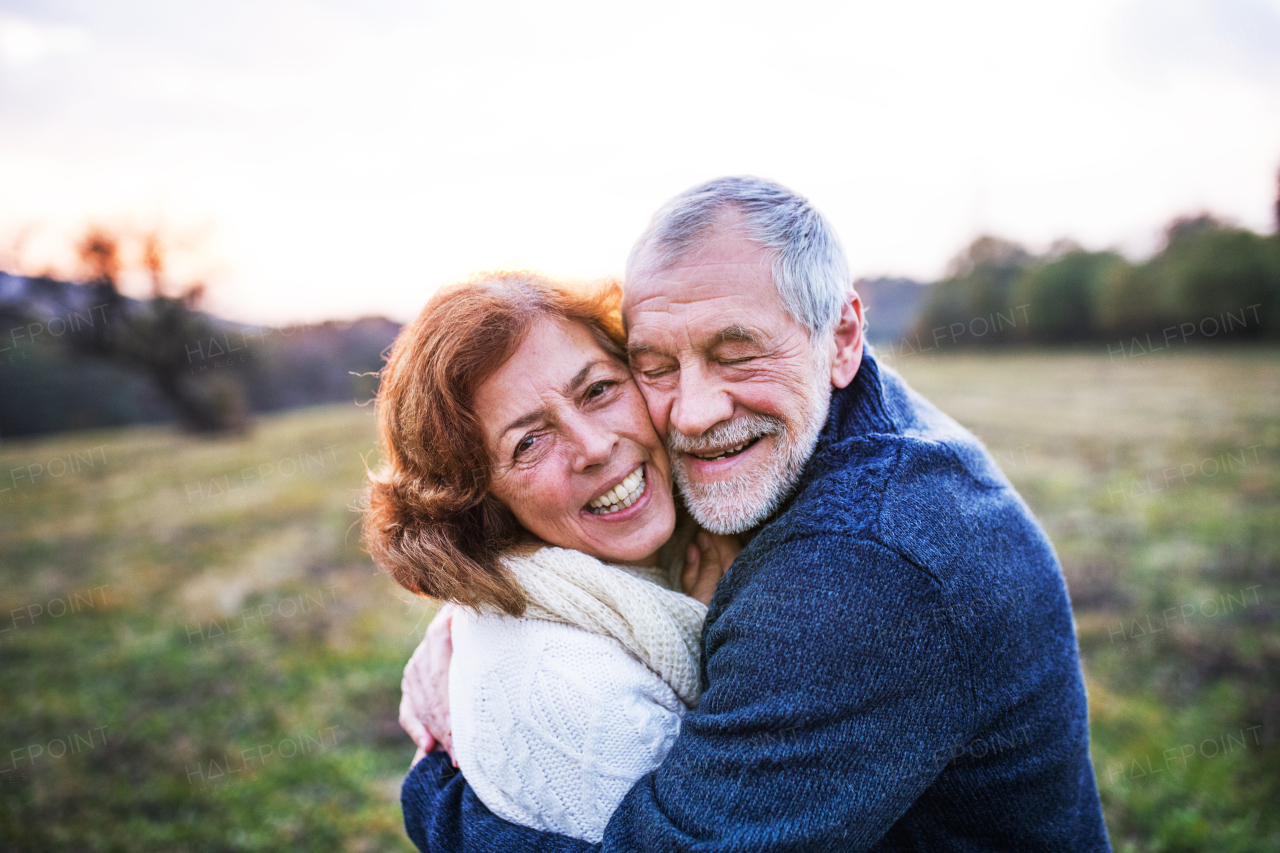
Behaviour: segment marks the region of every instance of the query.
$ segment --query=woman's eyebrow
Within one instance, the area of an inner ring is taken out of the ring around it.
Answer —
[[[599,359],[591,361],[587,364],[567,383],[562,388],[563,396],[570,397],[576,394],[577,390],[585,383],[591,372],[597,366],[605,361]]]
[[[520,429],[531,425],[543,419],[546,414],[546,409],[542,408],[528,413],[511,422],[501,433],[500,438],[504,438],[506,434],[514,430]]]
[[[583,366],[561,389],[561,393],[566,397],[572,397],[586,381],[594,368],[606,361],[602,359],[596,359]],[[511,431],[529,426],[545,418],[548,410],[544,407],[525,414],[513,421],[505,427],[500,435],[500,439]]]

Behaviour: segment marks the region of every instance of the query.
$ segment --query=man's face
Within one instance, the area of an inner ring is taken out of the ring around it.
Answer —
[[[771,256],[762,247],[731,229],[722,229],[702,241],[699,249],[671,269],[638,274],[627,288],[624,305],[631,365],[655,426],[670,450],[673,473],[697,522],[712,532],[733,533],[751,529],[770,515],[794,485],[824,423],[831,390],[830,340],[811,343],[808,332],[783,309],[773,281]]]

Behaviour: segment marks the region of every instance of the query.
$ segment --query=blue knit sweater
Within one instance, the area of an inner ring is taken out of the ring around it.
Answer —
[[[603,850],[652,851],[1086,851],[1109,850],[1089,752],[1086,700],[1067,592],[1051,545],[1028,509],[979,442],[867,353],[852,385],[833,394],[829,418],[795,495],[754,537],[719,584],[704,629],[703,695],[661,767],[637,781],[615,812],[600,846]],[[504,822],[485,807],[440,752],[415,765],[401,791],[407,832],[422,851],[583,851],[593,845]]]

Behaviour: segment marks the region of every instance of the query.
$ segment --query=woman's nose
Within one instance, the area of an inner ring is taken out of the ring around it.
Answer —
[[[618,436],[612,429],[592,423],[588,418],[573,427],[574,439],[577,450],[575,461],[575,470],[582,471],[606,463],[610,460],[619,440]]]

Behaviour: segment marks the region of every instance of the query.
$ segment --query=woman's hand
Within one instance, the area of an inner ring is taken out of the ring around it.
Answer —
[[[451,726],[448,695],[448,671],[452,652],[451,625],[455,609],[452,604],[441,605],[421,642],[404,669],[399,719],[400,724],[418,746],[411,768],[432,749],[443,749],[453,758]]]
[[[708,606],[719,581],[743,547],[736,536],[712,534],[704,530],[699,532],[694,543],[689,546],[682,576],[682,585],[684,593]]]

